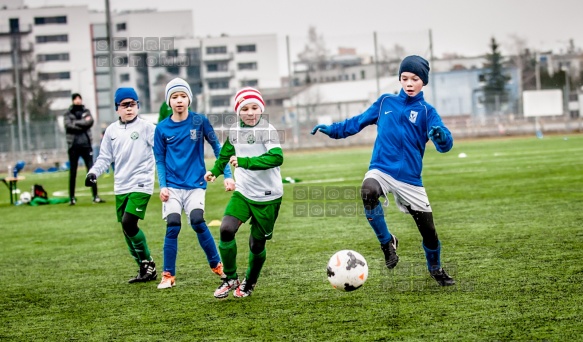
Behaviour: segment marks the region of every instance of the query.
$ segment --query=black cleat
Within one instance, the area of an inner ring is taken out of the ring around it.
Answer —
[[[399,258],[396,252],[398,245],[398,240],[395,236],[391,234],[392,238],[390,241],[384,244],[381,244],[381,250],[383,251],[385,258],[385,264],[388,269],[393,269],[397,264],[399,260]]]
[[[155,280],[157,279],[157,272],[155,267],[155,263],[152,259],[152,261],[143,260],[145,261],[142,261],[137,276],[129,280],[128,283],[145,282]]]
[[[94,196],[93,203],[105,203],[106,201],[97,196],[95,198]]]
[[[76,205],[76,199],[75,197],[71,197],[70,200],[69,205],[71,206]]]
[[[430,273],[431,277],[437,281],[439,285],[444,286],[450,286],[455,284],[455,280],[449,276],[443,268],[439,268],[439,269],[431,271]]]

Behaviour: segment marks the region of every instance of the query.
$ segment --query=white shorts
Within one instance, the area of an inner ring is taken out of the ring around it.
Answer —
[[[405,183],[397,180],[387,174],[375,169],[367,171],[364,179],[371,178],[377,180],[381,186],[384,196],[386,200],[384,206],[388,206],[388,193],[392,193],[396,204],[402,212],[409,214],[407,206],[416,211],[427,212],[432,212],[432,211],[425,188]]]
[[[162,218],[166,219],[169,214],[176,213],[180,215],[183,209],[184,210],[188,218],[192,210],[197,209],[202,209],[204,212],[205,204],[205,189],[194,189],[188,190],[182,189],[168,188],[170,194],[168,201],[162,203]]]

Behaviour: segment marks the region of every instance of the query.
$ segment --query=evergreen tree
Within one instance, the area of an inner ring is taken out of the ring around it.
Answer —
[[[510,78],[504,74],[503,66],[504,60],[499,50],[499,46],[494,37],[492,37],[490,44],[491,52],[486,55],[487,62],[483,65],[487,70],[485,74],[485,84],[483,88],[487,113],[494,113],[499,111],[501,107],[501,104],[508,101],[508,96],[505,87]]]

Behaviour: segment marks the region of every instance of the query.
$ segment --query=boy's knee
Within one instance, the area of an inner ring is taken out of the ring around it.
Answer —
[[[180,214],[175,213],[171,213],[166,217],[167,227],[176,226],[180,227],[181,225],[181,218]]]
[[[139,232],[138,223],[139,218],[136,216],[132,214],[125,212],[122,217],[122,221],[121,222],[122,228],[126,234],[127,236],[132,237],[134,236]]]
[[[370,210],[374,209],[379,203],[379,197],[383,195],[382,188],[378,182],[378,181],[372,178],[368,178],[364,180],[361,189],[361,197],[366,210]]]
[[[205,212],[201,209],[193,209],[190,213],[189,218],[190,216],[190,223],[193,228],[197,233],[201,232],[203,232],[198,230],[204,230],[201,226],[201,224],[205,222],[203,214]]]
[[[222,221],[220,228],[220,237],[221,241],[228,242],[233,240],[241,222],[236,218],[232,216],[225,216]]]

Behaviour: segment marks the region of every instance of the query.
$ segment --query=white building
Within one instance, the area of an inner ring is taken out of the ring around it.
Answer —
[[[231,102],[237,88],[242,86],[271,87],[279,87],[280,79],[278,64],[278,48],[276,35],[200,37],[194,37],[191,11],[181,11],[159,12],[146,10],[116,13],[112,14],[113,58],[114,87],[135,87],[140,97],[141,113],[157,112],[164,101],[164,89],[167,82],[175,77],[181,77],[188,81],[196,98],[191,108],[206,113],[222,113],[231,109]],[[105,16],[96,14],[91,18],[95,55],[95,76],[99,112],[104,123],[115,119],[111,97],[109,73],[109,54],[107,48]]]
[[[86,106],[95,114],[96,108],[95,89],[93,79],[93,71],[91,37],[90,26],[88,20],[89,13],[86,6],[51,7],[43,8],[25,8],[21,6],[8,6],[0,11],[0,86],[4,89],[3,94],[6,99],[12,99],[14,95],[14,73],[13,56],[15,37],[19,37],[20,50],[18,52],[21,67],[25,69],[30,66],[34,66],[34,72],[20,75],[24,82],[41,82],[52,98],[50,109],[57,113],[66,110],[71,103],[71,93],[80,93]]]

